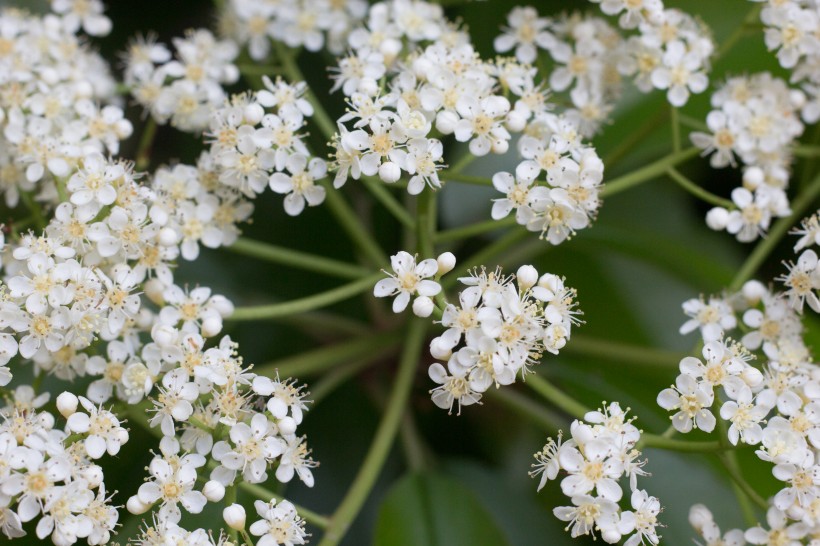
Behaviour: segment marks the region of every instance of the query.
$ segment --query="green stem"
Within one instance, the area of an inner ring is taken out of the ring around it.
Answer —
[[[380,247],[373,235],[361,224],[360,219],[344,199],[327,179],[320,182],[326,190],[325,202],[340,224],[353,241],[367,257],[372,265],[379,266],[389,263],[389,259]]]
[[[247,530],[244,529],[240,531],[241,536],[248,546],[255,546],[254,542],[250,536]]]
[[[615,164],[632,149],[639,144],[645,141],[647,137],[665,121],[666,117],[666,113],[661,107],[656,115],[649,119],[642,125],[638,128],[634,130],[630,130],[628,135],[623,139],[610,151],[606,155],[603,159],[604,166],[608,169]]]
[[[820,176],[817,176],[791,204],[792,212],[788,217],[782,218],[772,227],[767,236],[760,241],[738,271],[727,289],[733,292],[739,290],[743,284],[753,275],[787,232],[804,214],[809,207],[820,194]]]
[[[422,259],[435,258],[433,241],[436,233],[436,221],[435,202],[436,194],[431,191],[424,191],[418,196],[417,217],[417,241],[419,254]]]
[[[544,430],[554,433],[561,427],[557,424],[560,420],[540,404],[514,390],[506,388],[500,388],[498,389],[489,389],[486,393],[488,396],[498,400],[518,414],[528,419],[534,424]]]
[[[653,179],[660,177],[670,168],[696,156],[701,150],[695,147],[690,147],[679,152],[670,154],[646,166],[612,180],[605,183],[600,193],[601,197],[608,197],[616,194]]]
[[[820,156],[820,146],[808,145],[801,145],[796,147],[792,150],[794,155],[798,157],[808,157],[808,158]]]
[[[729,475],[745,495],[753,502],[764,510],[768,509],[768,504],[751,486],[742,475],[736,462],[732,456],[734,452],[729,451],[729,453],[723,454],[719,454],[718,456]]]
[[[735,27],[735,29],[729,37],[723,42],[712,60],[713,65],[715,63],[727,53],[743,36],[748,30],[748,25],[756,21],[758,17],[762,6],[759,4],[755,4],[749,11],[741,24]]]
[[[680,152],[681,148],[681,138],[679,114],[678,108],[674,106],[670,106],[670,123],[672,131],[672,143],[673,151],[676,153]]]
[[[395,382],[383,417],[363,464],[343,500],[331,518],[330,523],[319,546],[334,546],[340,542],[368,496],[380,473],[396,437],[410,392],[425,338],[426,322],[419,319],[411,319]]]
[[[240,64],[236,66],[242,74],[248,76],[254,76],[277,75],[282,72],[282,67],[273,65],[257,65],[250,63],[245,64]]]
[[[36,228],[41,231],[46,227],[47,223],[40,206],[33,198],[32,193],[20,191],[20,199],[31,213]]]
[[[713,194],[702,188],[673,168],[669,168],[667,171],[668,176],[679,185],[694,196],[710,204],[728,209],[734,209],[735,205],[731,200],[725,199]]]
[[[234,244],[225,248],[239,254],[283,265],[287,265],[306,270],[348,279],[357,279],[369,274],[370,270],[360,266],[316,255],[245,238],[239,238]]]
[[[135,157],[135,169],[138,171],[144,171],[150,164],[150,156],[151,150],[157,131],[157,122],[150,116],[144,127],[138,146]]]
[[[440,179],[444,182],[452,181],[475,185],[492,186],[492,180],[489,178],[463,174],[449,170],[444,170],[439,173]]]
[[[402,225],[409,229],[415,229],[415,222],[412,217],[404,207],[393,195],[381,180],[371,177],[362,177],[362,182],[368,190]]]
[[[525,382],[532,390],[539,394],[548,401],[563,411],[572,416],[579,419],[583,419],[585,415],[589,410],[579,402],[565,393],[538,374],[532,374],[527,377]]]
[[[685,354],[611,341],[602,339],[583,336],[573,336],[563,350],[567,354],[593,357],[623,362],[631,364],[658,367],[677,367],[681,359],[685,357]]]
[[[384,277],[384,273],[378,273],[321,293],[299,299],[286,302],[265,305],[244,307],[237,307],[229,319],[233,321],[244,321],[270,319],[317,309],[345,300],[372,288],[376,282]]]
[[[194,416],[190,416],[187,422],[197,428],[206,432],[212,436],[215,430],[202,421],[198,418]]]
[[[704,121],[679,113],[678,117],[681,125],[697,131],[706,132],[710,132],[710,130]]]
[[[515,216],[509,216],[500,220],[490,220],[479,222],[465,226],[442,231],[437,234],[435,240],[438,243],[456,241],[474,236],[483,234],[516,225]]]
[[[718,441],[691,441],[677,440],[666,438],[662,435],[656,435],[644,432],[636,448],[640,450],[645,447],[655,448],[683,452],[712,452],[730,449],[732,448],[724,446]]]
[[[275,373],[284,378],[291,377],[300,377],[324,372],[349,360],[354,360],[364,358],[372,354],[377,354],[386,348],[394,346],[403,336],[400,332],[391,332],[374,334],[372,332],[361,337],[345,342],[309,351],[287,358],[254,367],[254,373],[265,376],[271,376]]]
[[[336,367],[321,377],[316,383],[311,385],[311,394],[310,396],[314,406],[331,393],[339,386],[349,379],[363,370],[395,352],[396,346],[391,345],[378,350],[372,351],[365,357],[342,364]]]

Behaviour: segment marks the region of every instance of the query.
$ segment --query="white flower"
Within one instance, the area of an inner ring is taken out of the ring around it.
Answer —
[[[594,498],[588,495],[578,495],[571,498],[574,506],[558,507],[553,510],[554,515],[562,521],[568,522],[571,527],[571,534],[573,538],[583,535],[588,535],[597,529],[603,532],[615,529],[619,521],[618,512],[618,506],[613,501],[602,498]]]
[[[667,98],[674,107],[682,107],[688,100],[690,93],[702,93],[707,87],[709,81],[703,71],[703,60],[697,52],[687,50],[683,42],[673,41],[667,45],[666,51],[662,59],[662,65],[654,70],[651,77],[653,85],[659,89],[668,89]]]
[[[673,387],[661,391],[657,398],[658,405],[667,410],[679,410],[671,419],[675,429],[682,433],[690,432],[694,427],[710,433],[714,428],[716,421],[714,416],[709,410],[714,400],[714,394],[711,389],[702,383],[698,383],[694,378],[686,374],[681,374],[676,378],[676,383]]]
[[[299,517],[293,504],[285,500],[278,501],[272,500],[268,503],[258,500],[253,503],[257,513],[262,519],[251,524],[249,531],[252,535],[260,537],[255,543],[259,546],[276,546],[280,545],[289,546],[306,544],[307,538],[304,521]]]
[[[503,34],[495,38],[494,47],[500,54],[515,48],[515,56],[521,63],[534,64],[538,53],[537,48],[550,49],[555,43],[555,38],[548,30],[550,20],[538,16],[537,11],[532,7],[514,7],[507,16],[508,27],[502,27]]]
[[[301,154],[293,154],[287,159],[286,168],[292,174],[276,173],[272,174],[269,179],[269,184],[272,190],[281,194],[286,194],[284,201],[285,211],[292,216],[299,215],[304,208],[306,201],[309,206],[317,206],[325,200],[325,189],[314,182],[325,177],[327,172],[327,166],[324,160],[317,158],[312,158],[308,164],[308,158]]]
[[[396,296],[392,306],[394,313],[400,313],[406,308],[412,296],[416,295],[432,297],[438,294],[441,290],[441,285],[435,281],[427,279],[436,275],[438,270],[438,265],[435,259],[426,259],[416,265],[416,258],[405,251],[401,251],[391,257],[391,265],[394,272],[388,278],[378,281],[374,288],[374,296],[380,297]]]
[[[188,455],[178,461],[175,455],[173,463],[164,457],[156,457],[150,462],[149,469],[151,479],[140,486],[137,496],[140,501],[149,506],[161,500],[159,516],[172,522],[178,522],[182,515],[177,504],[182,504],[189,513],[200,513],[205,505],[207,500],[202,493],[193,489],[197,476],[197,468],[205,464],[205,459],[200,455]]]
[[[99,459],[106,452],[110,455],[115,455],[119,452],[121,445],[127,442],[129,438],[128,432],[121,426],[119,420],[112,412],[95,407],[86,397],[79,397],[79,401],[88,413],[76,412],[69,416],[67,422],[67,429],[73,432],[87,435],[83,441],[86,452],[93,459]]]
[[[784,283],[787,288],[786,294],[792,307],[802,314],[804,301],[816,312],[820,312],[820,301],[815,291],[820,283],[818,271],[818,256],[812,249],[804,251],[798,259],[797,264],[788,263],[789,272],[775,279]]]

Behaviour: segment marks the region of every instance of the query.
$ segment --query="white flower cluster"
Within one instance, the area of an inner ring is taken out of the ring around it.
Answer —
[[[430,352],[433,357],[446,363],[446,367],[438,361],[429,367],[428,375],[439,386],[431,390],[433,403],[451,412],[455,402],[460,407],[479,402],[482,396],[494,383],[497,387],[514,383],[517,375],[525,376],[533,365],[538,364],[545,350],[555,355],[565,346],[571,335],[572,326],[580,323],[575,290],[565,286],[562,278],[550,273],[539,276],[534,267],[527,265],[520,268],[515,276],[503,276],[500,271],[472,271],[471,276],[458,279],[467,287],[459,295],[459,305],[447,304],[443,311],[441,323],[448,330],[431,341]]]
[[[820,246],[820,221],[818,217],[819,211],[810,217],[803,220],[801,227],[792,232],[801,236],[794,248],[794,252],[802,251],[796,263],[787,263],[788,272],[776,279],[784,283],[789,303],[796,310],[801,313],[806,302],[813,311],[820,313],[820,301],[816,292],[820,289],[820,267],[818,267],[818,257],[816,251],[809,247],[816,245]]]
[[[305,135],[302,131],[306,117],[313,115],[313,108],[302,96],[307,86],[303,81],[293,86],[279,79],[274,82],[263,76],[264,89],[254,94],[233,95],[222,107],[212,109],[210,117],[210,127],[205,136],[211,141],[209,154],[220,182],[248,197],[255,197],[269,186],[276,193],[285,194],[284,207],[288,214],[294,216],[303,212],[306,203],[315,207],[325,200],[325,188],[315,183],[326,176],[327,164],[323,159],[311,156],[302,139]]]
[[[239,70],[233,63],[239,52],[237,44],[229,40],[218,40],[206,29],[189,30],[184,38],[175,38],[173,42],[175,54],[151,37],[134,40],[127,51],[124,81],[139,104],[149,111],[154,120],[161,124],[169,123],[179,130],[197,133],[207,128],[211,110],[224,102],[226,96],[222,85],[235,83],[239,77]]]
[[[735,155],[743,163],[743,186],[734,189],[731,196],[736,208],[730,211],[723,207],[716,207],[707,212],[706,224],[714,230],[726,230],[742,242],[754,241],[766,232],[772,218],[790,215],[789,199],[785,191],[788,187],[792,157],[791,146],[802,133],[804,128],[797,111],[805,101],[805,96],[801,91],[790,89],[785,82],[764,72],[752,75],[731,78],[711,96],[713,109],[706,118],[709,133],[693,132],[690,137],[694,145],[703,149],[705,155],[711,154],[710,163],[715,169],[736,164]]]
[[[804,544],[803,539],[816,536],[820,532],[817,508],[820,504],[820,468],[817,463],[820,450],[820,387],[816,365],[803,338],[804,331],[799,314],[806,300],[813,309],[817,304],[812,283],[817,259],[813,250],[805,250],[796,265],[791,265],[789,273],[780,278],[786,285],[786,292],[774,293],[755,280],[746,283],[740,293],[729,297],[687,301],[683,306],[691,318],[681,330],[687,332],[700,328],[704,341],[703,360],[689,357],[683,359],[675,386],[660,393],[657,403],[668,410],[675,411],[671,422],[678,432],[690,432],[694,427],[711,433],[717,422],[711,410],[717,401],[719,417],[728,423],[728,442],[758,446],[756,453],[760,459],[771,464],[774,477],[782,483],[781,489],[769,500],[768,527],[759,526],[744,531],[732,530],[722,538],[708,511],[702,506],[693,507],[690,520],[707,543],[758,544]],[[817,242],[817,217],[812,215],[797,232],[801,237],[796,247],[798,251]],[[737,315],[741,315],[743,334],[739,343],[721,338],[739,325]],[[759,369],[750,365],[754,353],[765,358],[766,364]]]
[[[563,15],[555,20],[543,17],[532,7],[514,7],[507,17],[508,25],[494,43],[496,51],[503,53],[514,49],[516,59],[523,63],[541,65],[538,49],[548,52],[554,66],[549,77],[549,89],[559,93],[569,90],[569,99],[573,106],[566,114],[578,123],[581,133],[588,138],[600,130],[621,94],[623,76],[634,77],[636,86],[643,92],[659,89],[668,90],[668,99],[673,106],[684,106],[691,93],[702,93],[708,85],[709,58],[714,49],[708,30],[696,19],[676,9],[665,9],[661,0],[591,0],[601,4],[602,11],[608,15],[618,15],[621,29],[638,31],[633,35],[625,38],[601,17],[577,14]]]
[[[180,504],[190,513],[200,513],[207,501],[218,502],[223,499],[226,487],[234,486],[238,478],[248,483],[261,483],[268,479],[267,470],[276,466],[275,477],[281,482],[289,482],[296,474],[308,487],[313,485],[312,467],[316,467],[303,438],[295,434],[307,408],[303,400],[306,393],[291,381],[283,381],[250,373],[236,353],[236,346],[226,336],[218,346],[203,350],[195,336],[184,336],[188,354],[176,355],[169,360],[181,359],[178,366],[163,376],[150,421],[151,426],[159,426],[163,436],[160,446],[161,451],[149,465],[150,477],[128,501],[128,510],[140,515],[156,504],[160,505],[157,518],[177,524],[181,518]],[[201,492],[194,488],[199,469],[205,466],[209,456],[216,464]],[[228,426],[227,439],[214,441],[219,426]],[[178,345],[168,342],[160,348],[163,353],[179,351]]]
[[[817,3],[813,0],[784,0],[776,2],[766,2],[760,13],[760,19],[765,28],[764,35],[765,43],[769,50],[777,50],[777,57],[780,64],[791,72],[790,82],[794,84],[800,84],[808,97],[801,105],[801,114],[805,122],[811,124],[816,123],[820,117],[820,77],[817,70],[820,65],[820,41],[817,36],[820,31],[820,15],[817,10]]]
[[[792,523],[784,512],[773,506],[768,509],[766,515],[766,521],[768,529],[760,525],[745,530],[739,529],[732,529],[722,535],[719,526],[715,523],[712,515],[708,508],[701,504],[696,504],[690,508],[689,521],[699,535],[706,541],[704,546],[716,546],[720,545],[741,546],[748,544],[767,546],[781,544],[788,546],[800,546],[805,544],[804,539],[809,539],[808,546],[815,546],[817,542],[815,538],[817,531],[802,523]]]
[[[252,535],[260,537],[256,543],[260,546],[292,546],[306,544],[309,534],[305,532],[304,521],[297,514],[294,506],[286,500],[267,502],[255,501],[254,505],[260,519],[251,524],[249,530]],[[155,518],[152,525],[144,527],[140,536],[130,542],[136,546],[157,546],[157,544],[184,544],[194,546],[231,546],[236,544],[222,532],[216,538],[208,530],[200,528],[189,531],[171,521]],[[241,505],[233,504],[225,509],[223,517],[231,528],[241,530],[245,528],[246,513]]]
[[[518,145],[519,151],[525,159],[516,168],[515,176],[507,172],[496,173],[492,178],[494,188],[505,194],[504,198],[495,200],[491,213],[492,219],[499,220],[506,217],[515,209],[515,222],[534,232],[540,232],[540,236],[556,246],[571,237],[578,230],[586,228],[595,217],[600,204],[599,194],[603,177],[604,166],[594,149],[570,142],[560,137],[562,126],[557,126],[557,131],[548,138],[521,137]],[[542,172],[546,172],[546,185],[534,182],[541,176]]]
[[[628,409],[624,411],[616,401],[601,409],[587,413],[582,420],[574,420],[571,426],[571,438],[563,443],[560,431],[556,442],[551,437],[541,451],[535,454],[536,461],[530,474],[533,478],[540,475],[539,491],[551,480],[555,480],[562,471],[566,473],[560,484],[563,494],[571,499],[572,506],[557,507],[552,511],[557,518],[568,523],[567,528],[573,538],[584,535],[595,535],[596,530],[605,542],[613,544],[630,534],[624,546],[658,545],[660,538],[657,534],[658,518],[661,508],[659,500],[638,487],[638,477],[648,475],[643,469],[646,462],[636,447],[642,432],[632,424],[633,418],[627,418]],[[622,510],[619,505],[624,493],[620,480],[629,480],[631,510]]]
[[[82,539],[92,546],[108,542],[120,516],[113,504],[105,486],[103,469],[95,462],[106,454],[116,455],[129,436],[114,413],[92,404],[89,400],[66,393],[58,397],[58,408],[67,419],[63,427],[58,427],[54,416],[47,412],[38,412],[34,406],[44,404],[48,398],[41,396],[39,401],[26,399],[32,391],[20,388],[14,393],[23,395],[14,401],[15,409],[3,414],[4,420],[0,427],[0,533],[10,539],[25,536],[22,524],[38,519],[35,529],[36,536],[41,540],[50,538],[56,546],[68,546]],[[78,403],[83,406],[78,412]]]
[[[348,39],[352,52],[340,60],[336,71],[334,89],[341,89],[350,104],[347,113],[339,119],[339,134],[335,141],[335,187],[341,187],[349,177],[378,176],[383,182],[394,183],[405,173],[409,175],[408,192],[415,195],[429,185],[433,190],[442,186],[439,174],[444,152],[441,141],[433,135],[453,135],[456,141],[467,143],[470,153],[475,156],[507,152],[513,131],[536,136],[546,149],[553,134],[563,143],[564,151],[572,147],[581,148],[578,123],[553,114],[544,87],[535,83],[536,70],[507,58],[489,62],[479,58],[466,33],[444,21],[440,6],[419,2],[392,2],[373,5],[364,28],[353,31]],[[414,12],[412,18],[407,11],[412,4]]]
[[[369,4],[364,0],[347,0],[342,2],[330,0],[289,0],[273,2],[260,2],[252,0],[230,0],[222,17],[221,26],[239,46],[246,45],[252,60],[263,60],[268,56],[272,39],[293,48],[303,47],[309,51],[316,52],[326,47],[329,52],[338,55],[345,51],[348,34],[365,18]]]
[[[17,10],[0,11],[0,28],[2,32],[3,54],[0,58],[0,114],[0,189],[8,206],[17,207],[21,192],[32,192],[37,182],[41,183],[40,196],[55,194],[55,179],[69,176],[84,155],[93,152],[117,154],[121,142],[132,134],[132,124],[125,119],[115,96],[116,85],[104,60],[87,46],[84,40],[75,34],[83,21],[93,30],[105,30],[98,0],[87,2],[86,20],[80,21],[70,2],[54,0],[53,7],[57,13],[36,17]]]

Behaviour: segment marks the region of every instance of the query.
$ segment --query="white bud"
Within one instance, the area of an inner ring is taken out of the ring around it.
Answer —
[[[502,139],[498,139],[492,142],[491,151],[496,154],[504,154],[508,151],[509,147],[509,141]]]
[[[91,464],[82,470],[81,474],[88,484],[88,488],[96,488],[102,483],[104,478],[104,474],[102,468],[95,464]]]
[[[203,485],[202,493],[208,501],[216,503],[221,501],[224,497],[225,493],[225,487],[219,482],[214,480],[210,480]]]
[[[768,292],[765,286],[759,281],[753,280],[745,282],[742,288],[742,292],[743,296],[749,303],[753,305],[759,302]]]
[[[56,400],[56,405],[58,410],[63,417],[67,418],[76,412],[78,405],[78,397],[72,393],[65,391],[59,395]]]
[[[437,260],[438,268],[438,274],[443,275],[451,271],[455,266],[456,262],[456,258],[452,252],[444,252],[438,256]]]
[[[430,346],[430,355],[439,360],[448,360],[452,353],[452,347],[448,346],[441,337],[436,337],[431,341]]]
[[[614,528],[610,528],[606,529],[601,529],[601,536],[604,542],[611,544],[617,543],[622,537],[621,533],[620,533]]]
[[[54,426],[55,418],[51,413],[46,412],[42,412],[37,415],[37,420],[41,426],[47,430],[51,430]]]
[[[508,115],[506,121],[506,125],[509,130],[513,132],[519,132],[523,131],[526,126],[527,116],[520,110],[512,110]]]
[[[154,303],[161,308],[165,302],[163,294],[166,288],[165,286],[158,278],[154,277],[144,283],[144,294]]]
[[[724,207],[714,207],[706,214],[706,223],[709,228],[718,231],[725,230],[729,220],[729,213]]]
[[[178,243],[179,239],[177,232],[173,229],[169,227],[164,227],[159,231],[158,236],[158,241],[160,245],[167,247],[173,246]]]
[[[282,435],[291,435],[295,434],[297,428],[297,424],[295,420],[290,416],[286,416],[278,421],[278,425],[279,431]]]
[[[743,174],[743,186],[750,190],[753,190],[765,183],[765,172],[759,167],[748,167]]]
[[[379,167],[378,172],[379,176],[384,182],[389,183],[393,183],[397,181],[401,176],[401,169],[396,163],[390,162],[386,162]]]
[[[215,336],[221,332],[223,326],[223,322],[220,316],[213,315],[208,317],[202,322],[201,333],[203,337],[211,337]]]
[[[138,515],[142,514],[146,512],[151,508],[151,504],[147,504],[142,502],[138,497],[139,496],[134,495],[127,500],[126,506],[127,510],[132,514]]]
[[[362,93],[368,95],[366,96],[374,97],[378,94],[380,89],[377,81],[373,78],[365,77],[360,80],[359,83],[358,90]]]
[[[257,103],[252,103],[245,106],[243,113],[244,120],[250,125],[255,125],[261,122],[265,114],[263,107]]]
[[[178,338],[178,331],[174,327],[160,323],[157,323],[152,330],[151,335],[154,342],[161,347],[166,347],[175,343]]]
[[[523,265],[518,270],[516,275],[519,287],[523,291],[528,289],[535,285],[538,280],[538,271],[531,265]]]
[[[424,318],[429,317],[432,313],[435,307],[434,303],[429,297],[423,296],[419,296],[414,300],[412,308],[415,315],[419,317]]]
[[[244,508],[238,504],[233,504],[223,509],[223,518],[228,526],[236,530],[242,530],[245,528],[246,518],[246,514]]]

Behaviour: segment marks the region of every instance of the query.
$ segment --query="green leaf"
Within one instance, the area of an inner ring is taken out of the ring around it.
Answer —
[[[484,509],[471,491],[452,478],[434,474],[413,474],[403,478],[391,489],[382,505],[376,526],[374,546],[416,546],[420,544],[435,546],[466,544],[473,546],[505,546],[510,544],[492,520],[492,515]]]

